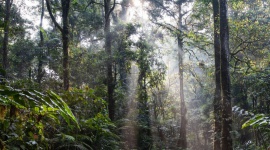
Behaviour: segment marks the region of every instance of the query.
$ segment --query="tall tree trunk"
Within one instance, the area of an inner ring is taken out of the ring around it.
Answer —
[[[112,120],[114,120],[115,112],[115,101],[113,97],[114,91],[114,85],[113,78],[112,65],[113,61],[112,60],[112,52],[111,47],[112,43],[111,42],[110,23],[110,15],[112,12],[115,6],[115,0],[112,8],[111,7],[111,0],[104,0],[105,19],[104,33],[105,35],[105,50],[107,54],[108,59],[107,60],[107,83],[108,97],[108,101],[109,105],[108,106],[109,114],[109,118]]]
[[[6,11],[5,9],[4,25],[4,37],[3,41],[2,58],[3,71],[4,70],[6,71],[8,65],[6,64],[8,64],[7,60],[8,50],[9,32],[10,15],[11,8],[12,2],[12,0],[5,0],[5,7]],[[3,77],[6,78],[6,73],[5,74],[4,72]]]
[[[222,118],[223,116],[222,125],[222,150],[232,150],[233,148],[232,143],[232,139],[230,135],[230,131],[232,130],[232,119],[231,98],[230,84],[229,63],[229,30],[228,26],[227,9],[227,1],[225,0],[220,0],[220,30],[221,60],[221,84],[222,104],[223,107],[222,112]]]
[[[63,46],[62,44],[63,52],[63,77],[64,87],[63,85],[64,90],[68,90],[70,85],[69,84],[69,73],[70,75],[69,66],[69,53],[68,49],[69,45],[69,24],[68,17],[70,6],[70,0],[61,0],[62,12],[62,21],[63,27],[60,26],[57,22],[55,18],[52,13],[51,6],[49,0],[46,0],[46,3],[49,14],[56,27],[61,31],[62,36],[62,40]]]
[[[43,76],[42,66],[43,64],[42,57],[43,59],[43,52],[42,54],[44,43],[44,39],[42,29],[43,29],[43,25],[44,9],[44,0],[41,0],[42,8],[41,6],[41,11],[40,26],[40,41],[39,46],[41,49],[40,48],[41,52],[41,53],[39,57],[38,67],[37,82],[38,83],[40,84]]]
[[[70,0],[61,0],[62,7],[62,11],[63,29],[62,35],[63,49],[63,76],[64,86],[64,90],[68,90],[70,85],[69,84],[69,73],[70,75],[69,66],[69,53],[68,49],[69,43],[69,26],[68,17],[70,5]]]
[[[214,108],[214,136],[213,149],[216,150],[221,150],[221,121],[222,123],[221,116],[221,91],[220,66],[220,45],[219,26],[219,16],[220,18],[219,11],[219,1],[217,0],[212,0],[213,11],[214,29],[214,43],[215,63],[215,84],[216,84],[214,100],[213,102]]]
[[[180,32],[180,36],[179,34],[177,38],[178,42],[178,50],[179,48],[178,55],[178,63],[179,71],[180,89],[180,104],[181,110],[180,115],[181,119],[180,134],[179,140],[178,143],[178,147],[180,147],[182,149],[186,149],[187,147],[186,130],[187,123],[186,114],[187,110],[186,109],[184,97],[183,82],[183,72],[184,68],[183,63],[183,58],[184,54],[183,47],[182,28],[182,12],[181,14],[182,6],[182,2],[179,2],[178,7],[179,20],[178,21],[178,29]]]

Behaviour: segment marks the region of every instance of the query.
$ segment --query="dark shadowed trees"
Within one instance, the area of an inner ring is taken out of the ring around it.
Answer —
[[[220,34],[221,56],[220,60],[221,66],[220,64],[221,74],[221,86],[222,104],[223,108],[222,111],[222,150],[233,150],[232,139],[230,135],[230,131],[232,130],[232,116],[231,99],[230,84],[229,63],[229,30],[228,26],[227,5],[227,0],[220,0],[220,5],[219,3],[220,9]]]
[[[217,0],[212,0],[213,13],[214,27],[214,45],[215,65],[215,85],[216,83],[214,99],[213,103],[214,109],[214,134],[213,149],[216,150],[220,150],[221,148],[221,138],[220,140],[221,132],[221,93],[220,72],[220,45],[219,26],[219,1]]]
[[[113,97],[114,90],[115,84],[114,86],[113,74],[113,70],[112,49],[112,38],[110,30],[110,25],[111,21],[110,16],[115,6],[115,0],[114,0],[112,8],[111,5],[111,0],[104,0],[104,4],[105,18],[104,32],[105,36],[105,50],[108,58],[107,61],[107,81],[108,99],[109,118],[114,121],[115,109],[115,101]]]

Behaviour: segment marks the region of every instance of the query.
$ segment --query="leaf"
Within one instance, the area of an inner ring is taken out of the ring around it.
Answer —
[[[73,0],[72,3],[74,5],[78,5],[78,0]]]
[[[46,41],[49,40],[48,37],[48,36],[45,30],[43,30],[45,29],[41,27],[40,29],[40,33],[41,32],[43,36]]]
[[[62,138],[65,140],[71,141],[75,141],[75,138],[73,136],[65,134],[62,134]]]
[[[48,94],[52,99],[54,103],[55,104],[56,104],[58,109],[59,109],[61,114],[65,120],[68,124],[70,123],[69,118],[71,118],[73,122],[75,122],[78,128],[80,128],[78,123],[74,115],[66,103],[62,100],[60,96],[59,96],[53,92],[51,91],[46,92],[48,93]]]
[[[250,126],[255,127],[261,126],[260,125],[260,123],[264,121],[265,117],[265,115],[263,114],[258,114],[256,115],[250,119],[245,122],[242,126],[242,130],[243,129]]]

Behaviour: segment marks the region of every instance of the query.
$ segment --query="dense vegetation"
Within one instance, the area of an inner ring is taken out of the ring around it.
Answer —
[[[20,150],[45,149],[51,150],[58,149],[107,150],[130,149],[147,150],[151,149],[222,150],[270,150],[270,50],[270,0],[128,0],[2,0],[0,4],[0,63],[0,149]]]

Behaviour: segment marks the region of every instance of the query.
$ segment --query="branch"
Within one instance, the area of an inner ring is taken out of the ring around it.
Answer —
[[[46,3],[47,9],[52,20],[56,27],[62,32],[63,32],[63,31],[62,27],[58,24],[55,18],[52,13],[51,8],[49,1],[50,0],[46,0]]]
[[[155,22],[153,23],[161,27],[170,31],[170,32],[179,31],[178,28],[177,28],[174,26],[170,24],[165,23],[163,24],[164,23]]]
[[[114,0],[113,7],[109,10],[107,18],[108,16],[109,18],[109,16],[114,9],[116,4],[116,0]]]
[[[175,19],[176,19],[175,16],[175,14],[167,9],[162,3],[156,0],[153,1],[157,3],[155,4],[157,4],[162,7],[163,11],[164,9],[166,13],[167,11],[167,15],[168,13],[170,17],[171,16]]]
[[[200,45],[202,46],[195,44],[196,43],[186,41],[185,43],[191,44],[190,45],[195,47],[199,49],[199,50],[203,50],[208,56],[214,56],[208,52],[207,49],[206,49],[202,47],[207,46],[211,43],[207,44],[207,43],[204,45]]]
[[[198,78],[200,78],[195,74],[197,73],[193,72],[190,68],[189,71],[191,74],[195,79],[198,83],[201,88],[204,88],[204,86],[200,81]]]
[[[231,57],[234,58],[236,61],[245,63],[247,66],[246,72],[247,74],[249,69],[250,69],[255,72],[257,72],[256,69],[255,69],[251,66],[249,61],[245,61],[240,59],[234,55]],[[236,67],[236,66],[235,65],[235,67]]]

